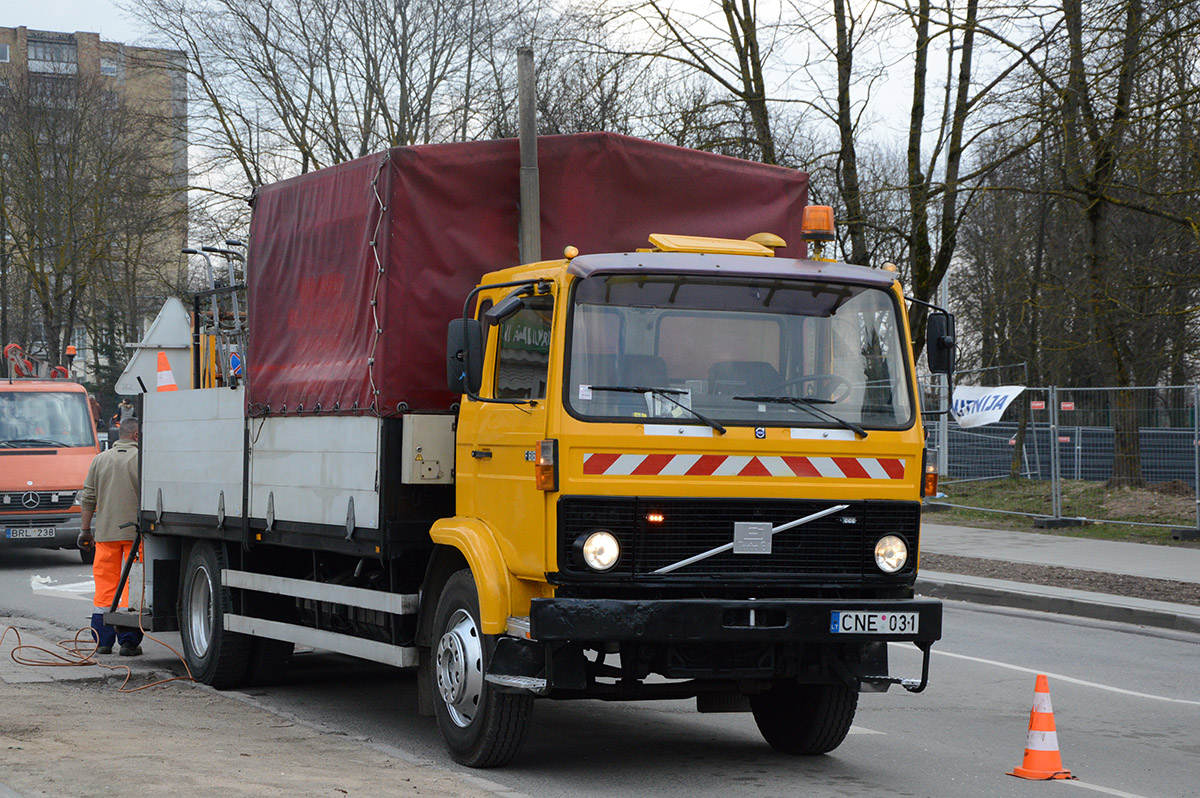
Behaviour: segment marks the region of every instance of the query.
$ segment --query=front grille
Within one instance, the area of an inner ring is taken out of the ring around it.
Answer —
[[[0,494],[0,511],[6,512],[21,511],[59,511],[68,509],[76,504],[75,499],[76,491],[51,492],[42,491],[14,492]],[[36,503],[32,500],[36,497]]]
[[[768,522],[777,527],[840,503],[850,504],[850,508],[773,535],[770,554],[754,555],[724,552],[666,574],[666,578],[753,576],[802,578],[807,581],[851,582],[882,575],[874,565],[873,550],[875,542],[882,534],[899,534],[905,538],[913,555],[908,566],[892,578],[908,576],[914,567],[919,527],[919,505],[914,502],[845,502],[785,500],[565,497],[559,503],[560,570],[570,574],[591,574],[572,552],[573,543],[581,534],[599,528],[609,529],[618,537],[624,554],[611,574],[627,576],[650,576],[654,571],[700,553],[731,543],[735,522]],[[662,523],[650,524],[646,519],[649,514],[662,515]]]

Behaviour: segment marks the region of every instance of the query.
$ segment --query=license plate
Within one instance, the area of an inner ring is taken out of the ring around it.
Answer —
[[[914,612],[832,611],[830,633],[872,634],[917,633],[919,624],[919,614]]]
[[[34,527],[32,528],[7,528],[6,533],[6,537],[10,539],[41,538],[54,538],[57,530],[53,527]]]

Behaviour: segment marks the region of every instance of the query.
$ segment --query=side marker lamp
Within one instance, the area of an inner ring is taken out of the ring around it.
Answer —
[[[927,464],[925,473],[923,486],[924,488],[923,495],[927,497],[933,497],[937,496],[938,488],[938,476],[936,466]]]
[[[537,489],[552,492],[557,491],[559,486],[557,460],[558,456],[558,443],[556,439],[538,441],[535,462],[535,485]]]

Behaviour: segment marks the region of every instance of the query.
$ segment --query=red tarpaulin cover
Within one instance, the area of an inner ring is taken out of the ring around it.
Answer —
[[[518,264],[519,147],[516,139],[397,148],[261,188],[256,196],[251,227],[248,270],[249,353],[247,358],[249,411],[253,414],[368,411],[391,416],[403,410],[444,410],[460,398],[446,390],[445,347],[447,323],[462,313],[463,300],[484,273]],[[807,199],[807,174],[605,132],[538,138],[542,257],[555,258],[570,244],[582,253],[623,252],[646,246],[651,232],[743,239],[759,231],[780,234],[791,246],[777,250],[780,257],[804,257],[800,216]]]

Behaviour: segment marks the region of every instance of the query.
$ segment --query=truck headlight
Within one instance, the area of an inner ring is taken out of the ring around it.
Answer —
[[[620,558],[620,546],[616,537],[609,530],[599,529],[579,538],[576,542],[576,550],[588,567],[596,571],[606,571],[612,568]]]
[[[908,552],[906,543],[901,537],[894,535],[888,535],[879,539],[875,545],[874,554],[876,565],[885,573],[892,574],[897,572],[903,568],[907,562]]]

